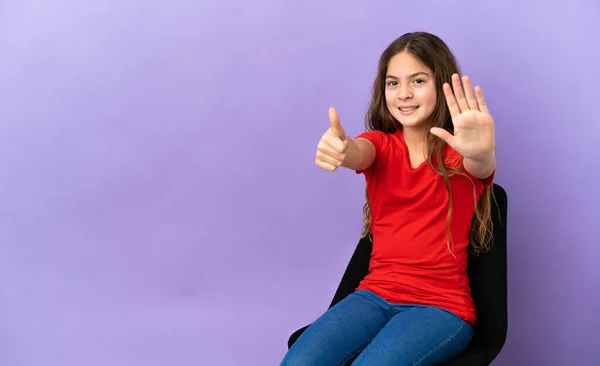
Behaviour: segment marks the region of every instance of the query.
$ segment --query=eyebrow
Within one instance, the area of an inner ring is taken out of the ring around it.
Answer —
[[[408,78],[412,78],[421,75],[429,76],[430,75],[425,72],[416,72],[418,73],[414,73],[408,76]],[[386,78],[386,79],[390,78],[389,79],[399,80],[399,78],[395,76],[391,75],[387,75]]]

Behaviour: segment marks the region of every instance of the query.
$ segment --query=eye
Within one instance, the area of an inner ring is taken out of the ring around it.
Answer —
[[[390,81],[388,81],[386,85],[389,86],[396,86],[397,84],[397,82],[392,80]]]
[[[420,84],[425,82],[425,80],[421,79],[417,79],[413,81],[417,84]]]

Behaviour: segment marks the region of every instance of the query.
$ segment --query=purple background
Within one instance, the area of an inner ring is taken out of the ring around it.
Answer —
[[[598,2],[593,0],[549,5],[547,1],[302,1],[106,1],[100,2],[3,0],[0,4],[0,262],[0,364],[5,366],[276,365],[284,355],[288,335],[325,311],[358,239],[365,181],[348,170],[330,174],[314,166],[315,144],[328,126],[327,107],[336,105],[347,133],[359,134],[379,53],[394,39],[407,31],[426,30],[440,35],[452,47],[465,73],[482,86],[496,121],[499,162],[497,180],[509,193],[509,336],[497,365],[600,365],[597,335],[600,324],[598,191],[600,148],[598,113],[599,49]]]

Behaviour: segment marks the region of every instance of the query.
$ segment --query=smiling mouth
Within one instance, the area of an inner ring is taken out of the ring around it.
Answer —
[[[420,107],[416,106],[413,106],[415,107],[411,107],[399,108],[398,109],[403,112],[408,112],[414,110],[415,110]]]

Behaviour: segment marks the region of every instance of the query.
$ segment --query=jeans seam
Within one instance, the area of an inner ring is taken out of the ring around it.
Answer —
[[[393,314],[392,307],[383,300],[384,304],[381,304],[380,301],[381,301],[380,297],[375,294],[374,294],[367,290],[362,290],[368,293],[367,294],[361,293],[363,292],[357,292],[356,290],[355,294],[362,297],[371,302],[377,306],[382,310],[384,311],[388,318],[388,322],[393,316]],[[375,297],[375,299],[373,298],[371,297]]]
[[[393,315],[392,312],[391,307],[384,299],[368,290],[363,290],[362,292],[356,291],[353,294],[361,297],[372,303],[378,307],[387,317],[389,321]],[[364,346],[359,348],[354,352],[348,356],[342,364],[342,366],[349,365],[348,361],[358,354],[364,351],[368,346],[376,335]]]
[[[460,328],[445,340],[432,350],[431,350],[414,364],[416,366],[418,365],[426,358],[441,347],[456,337],[461,330],[465,327],[465,323],[463,322]]]

